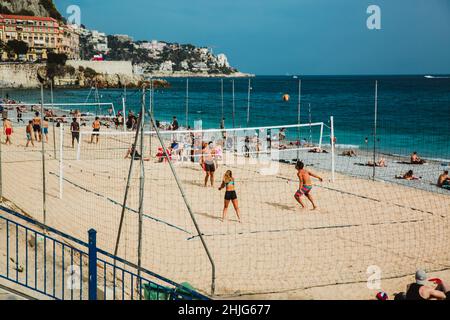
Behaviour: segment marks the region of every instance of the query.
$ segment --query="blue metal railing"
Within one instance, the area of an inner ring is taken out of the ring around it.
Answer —
[[[145,269],[140,269],[136,265],[96,247],[96,231],[91,229],[88,233],[89,239],[88,243],[44,225],[5,207],[0,206],[0,211],[21,222],[14,221],[0,214],[0,229],[6,230],[0,233],[0,250],[5,252],[4,258],[0,254],[0,278],[52,299],[63,300],[142,300],[146,299],[159,300],[208,300],[209,298],[193,290]]]

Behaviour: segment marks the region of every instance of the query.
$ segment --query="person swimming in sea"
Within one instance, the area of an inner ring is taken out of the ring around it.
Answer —
[[[299,188],[294,197],[298,203],[303,207],[301,208],[306,208],[306,207],[302,200],[302,196],[306,196],[313,206],[313,210],[316,210],[318,208],[311,194],[313,187],[311,176],[315,178],[322,182],[323,180],[321,177],[305,169],[304,163],[298,160],[296,167],[297,171],[297,175],[299,179],[299,184],[300,182]]]

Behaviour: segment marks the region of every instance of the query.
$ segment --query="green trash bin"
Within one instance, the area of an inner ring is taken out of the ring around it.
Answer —
[[[143,286],[144,288],[144,296],[145,300],[157,301],[160,300],[169,300],[169,294],[167,293],[169,289],[155,284],[153,283],[148,283]]]
[[[183,300],[189,299],[194,300],[198,300],[192,295],[191,291],[195,292],[195,290],[189,283],[185,282],[183,283],[181,283],[180,286],[175,289],[175,295],[176,297],[178,293],[179,294],[178,299]]]

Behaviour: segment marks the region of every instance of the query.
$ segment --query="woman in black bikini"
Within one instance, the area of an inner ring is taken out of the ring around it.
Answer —
[[[225,188],[226,190],[224,206],[223,213],[222,221],[223,223],[226,219],[227,213],[230,202],[232,202],[233,205],[237,215],[239,223],[241,223],[240,212],[237,195],[235,189],[235,181],[230,170],[229,170],[225,173],[222,184],[218,191],[220,191]]]

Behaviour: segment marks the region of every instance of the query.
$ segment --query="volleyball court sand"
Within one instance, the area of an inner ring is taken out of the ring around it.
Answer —
[[[291,290],[310,288],[308,297],[322,298],[320,287],[338,284],[344,286],[355,282],[355,297],[366,298],[367,288],[356,284],[368,282],[367,267],[374,265],[380,267],[384,278],[402,277],[413,273],[419,267],[432,271],[450,269],[449,230],[450,197],[399,185],[337,175],[335,184],[330,182],[329,172],[317,172],[325,177],[325,182],[316,184],[313,193],[320,208],[317,212],[300,209],[293,196],[298,187],[295,168],[281,163],[277,175],[267,176],[259,174],[261,164],[234,164],[220,166],[216,175],[216,188],[203,188],[203,174],[198,164],[178,164],[175,168],[216,265],[216,293],[228,297],[237,295],[282,292],[277,298],[292,297]],[[99,145],[91,145],[83,138],[81,161],[75,160],[77,151],[70,149],[69,133],[65,133],[64,149],[64,186],[63,198],[59,199],[59,161],[54,159],[53,151],[46,151],[47,224],[86,241],[89,228],[97,229],[99,247],[110,252],[114,251],[127,175],[130,162],[123,158],[132,138],[102,138]],[[203,292],[209,292],[211,277],[211,267],[168,165],[168,163],[145,162],[145,188],[143,238],[143,267],[179,282],[187,281]],[[34,149],[24,150],[23,141],[19,138],[19,146],[3,146],[3,195],[37,220],[43,221],[42,206],[42,169],[40,143]],[[133,262],[137,262],[139,177],[139,162],[135,162],[119,255]],[[220,178],[227,169],[231,169],[236,180],[243,224],[237,224],[233,209],[229,210],[229,222],[220,222],[224,194],[217,190]],[[24,135],[19,128],[15,136],[20,137]],[[156,150],[157,144],[154,138],[151,147]]]

